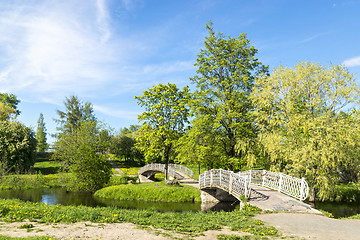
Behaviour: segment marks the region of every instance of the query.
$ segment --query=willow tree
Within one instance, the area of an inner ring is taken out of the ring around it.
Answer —
[[[262,64],[255,56],[257,53],[257,49],[250,45],[250,40],[246,38],[246,34],[241,34],[236,38],[229,37],[225,38],[222,33],[216,34],[211,23],[206,26],[209,34],[205,39],[205,48],[200,50],[195,66],[198,68],[197,73],[194,77],[190,78],[191,82],[196,85],[196,90],[194,93],[194,99],[191,103],[191,107],[194,118],[192,129],[189,131],[189,135],[199,136],[183,142],[185,145],[183,149],[187,149],[186,145],[197,145],[197,149],[210,149],[203,153],[216,152],[220,155],[218,165],[230,168],[242,168],[247,163],[243,162],[244,152],[240,151],[236,151],[235,147],[238,141],[243,141],[249,138],[253,138],[255,134],[251,113],[252,104],[249,98],[256,77],[260,74],[267,74],[267,67]],[[204,141],[204,135],[213,135]],[[200,154],[198,157],[203,158]]]
[[[188,119],[189,110],[187,106],[189,98],[189,88],[185,87],[181,90],[174,84],[169,83],[166,85],[160,84],[144,91],[142,96],[136,96],[139,105],[146,109],[138,118],[142,123],[142,125],[138,132],[137,144],[144,153],[145,159],[149,162],[160,157],[165,166],[165,180],[167,177],[168,164],[171,157],[174,157],[174,149],[178,140],[184,133]]]
[[[342,112],[347,112],[359,102],[359,89],[356,85],[354,77],[345,67],[333,65],[328,68],[315,63],[303,62],[297,64],[293,69],[281,66],[273,71],[271,76],[263,76],[257,80],[252,94],[255,110],[256,122],[261,131],[259,138],[270,161],[274,170],[289,172],[300,177],[305,177],[310,186],[310,201],[314,201],[317,191],[321,199],[327,198],[332,192],[340,174],[339,166],[346,165],[348,161],[359,161],[360,157],[359,145],[360,135],[359,130],[360,126],[356,116],[348,117]]]

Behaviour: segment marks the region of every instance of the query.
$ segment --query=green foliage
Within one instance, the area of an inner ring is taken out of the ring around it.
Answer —
[[[72,132],[61,136],[55,144],[57,149],[55,153],[55,158],[64,162],[65,170],[72,173],[73,179],[67,187],[72,190],[78,190],[95,191],[103,186],[109,181],[111,172],[110,166],[104,154],[100,154],[96,152],[99,140],[98,133],[99,135],[99,127],[97,121],[84,121],[79,124],[78,128],[72,130]]]
[[[111,152],[115,154],[117,156],[123,159],[127,165],[143,165],[143,155],[139,148],[136,145],[136,138],[132,136],[133,135],[130,133],[125,134],[121,134],[113,138],[111,145],[112,145],[111,150]]]
[[[58,205],[54,206],[38,203],[25,202],[18,200],[4,200],[0,199],[0,218],[6,222],[19,222],[27,219],[31,221],[49,223],[58,223],[63,222],[67,223],[76,222],[84,222],[89,221],[99,223],[113,223],[126,222],[174,231],[178,233],[193,236],[197,236],[201,233],[208,230],[219,230],[228,225],[232,230],[239,230],[246,231],[258,236],[266,235],[267,236],[277,236],[277,231],[272,227],[265,227],[261,221],[251,218],[254,213],[242,210],[230,212],[183,212],[179,213],[169,212],[163,213],[150,210],[131,210],[114,208],[106,207],[108,208],[100,207],[94,208],[82,206],[66,206]]]
[[[196,159],[192,162],[211,165],[227,167],[231,169],[242,169],[246,164],[246,152],[240,151],[236,151],[235,146],[238,141],[245,141],[249,139],[253,139],[255,135],[251,113],[252,105],[249,98],[254,82],[256,76],[267,73],[267,68],[255,56],[258,50],[250,45],[250,40],[246,38],[246,34],[241,34],[236,38],[230,38],[226,39],[222,34],[216,34],[211,23],[205,27],[207,27],[209,34],[206,38],[205,42],[205,49],[201,49],[195,65],[198,67],[197,75],[190,79],[196,86],[196,91],[190,104],[194,115],[194,119],[192,129],[180,140],[183,147],[179,147],[180,155],[180,161],[184,162],[188,159]]]
[[[105,156],[97,153],[90,146],[80,145],[78,149],[74,153],[73,158],[76,160],[70,164],[69,168],[69,172],[72,173],[73,178],[67,187],[69,190],[76,191],[87,191],[94,192],[99,189],[103,187],[110,179],[111,169],[109,164]]]
[[[334,190],[334,195],[330,196],[328,200],[332,201],[343,202],[351,202],[355,203],[356,202],[360,202],[360,188],[359,184],[352,183],[344,184],[345,183],[336,185],[335,192]]]
[[[360,146],[359,115],[356,111],[345,114],[340,112],[353,104],[357,104],[359,100],[359,89],[356,85],[354,77],[343,66],[332,66],[326,68],[318,64],[304,62],[298,64],[293,68],[280,67],[274,70],[270,77],[266,76],[260,77],[257,81],[252,96],[253,101],[256,106],[255,112],[257,125],[261,131],[259,139],[267,156],[271,162],[273,170],[291,173],[300,177],[305,177],[310,186],[310,200],[314,202],[316,191],[320,199],[326,199],[332,194],[339,179],[339,166],[350,164],[359,165],[360,153]]]
[[[113,186],[101,189],[96,192],[94,196],[108,199],[121,200],[153,201],[178,202],[195,202],[201,201],[200,196],[199,190],[193,187],[189,186],[176,186],[167,185],[163,183],[144,183],[140,184],[129,184],[125,185]]]
[[[174,148],[178,139],[184,133],[188,117],[189,110],[187,106],[190,97],[189,94],[189,88],[185,86],[182,90],[178,89],[176,85],[168,83],[167,85],[160,84],[143,92],[143,96],[136,96],[139,105],[146,109],[142,114],[138,116],[139,121],[142,121],[142,127],[138,130],[139,135],[137,139],[137,144],[144,153],[145,155],[145,159],[149,162],[160,157],[165,164],[168,164],[169,160],[174,154]]]
[[[20,102],[14,94],[0,93],[0,102],[4,103],[7,106],[14,110],[13,114],[16,116],[20,115],[21,112],[17,109],[17,106]]]
[[[57,114],[59,115],[59,119],[55,121],[60,125],[57,129],[64,134],[72,133],[74,129],[77,129],[83,121],[87,121],[89,120],[94,121],[95,119],[92,106],[90,102],[83,103],[77,96],[73,95],[65,99],[64,104],[66,109],[65,111],[57,110]]]
[[[37,131],[36,134],[37,146],[36,148],[37,152],[45,152],[45,151],[48,146],[48,145],[46,142],[47,138],[46,137],[46,129],[43,115],[41,112],[40,115],[37,123],[38,123]]]
[[[35,175],[9,175],[1,177],[0,188],[1,190],[18,189],[18,190],[25,189],[29,189],[50,188],[63,187],[65,182],[70,182],[70,174],[51,174],[47,175],[37,174]]]
[[[10,173],[23,173],[29,170],[33,165],[35,161],[35,154],[36,142],[33,131],[29,128],[22,124],[18,122],[6,121],[0,121],[0,174],[2,175]]]

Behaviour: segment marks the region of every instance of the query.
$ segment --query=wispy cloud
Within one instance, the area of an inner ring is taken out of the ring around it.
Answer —
[[[142,89],[157,82],[171,80],[170,75],[189,70],[193,67],[191,62],[183,61],[176,61],[148,63],[143,60],[148,59],[155,53],[160,51],[169,27],[164,24],[164,28],[158,26],[137,32],[113,29],[113,17],[107,0],[94,0],[84,1],[80,0],[64,1],[59,0],[45,1],[29,0],[31,1],[10,0],[2,2],[0,6],[0,92],[11,92],[21,96],[21,101],[36,102],[46,102],[54,104],[61,104],[65,96],[75,94],[85,98],[90,98],[96,95],[112,96],[126,92]],[[122,7],[124,12],[131,9],[137,1],[124,0],[115,7]],[[110,111],[103,110],[104,113],[110,114]],[[110,4],[117,4],[116,0]]]
[[[122,119],[135,120],[137,119],[137,116],[141,114],[141,112],[131,111],[127,111],[114,109],[110,107],[98,105],[94,105],[93,107],[95,111],[97,111],[106,115]]]
[[[318,33],[308,37],[299,41],[299,43],[305,43],[310,42],[316,39],[327,35],[331,33],[329,32],[320,32],[322,33]]]
[[[360,56],[356,56],[358,57],[352,57],[354,58],[347,59],[344,61],[343,61],[342,65],[343,64],[347,67],[353,67],[360,66]]]

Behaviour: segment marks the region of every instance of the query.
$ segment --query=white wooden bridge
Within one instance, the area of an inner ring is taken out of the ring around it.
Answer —
[[[182,179],[188,177],[192,177],[194,172],[190,169],[181,165],[175,164],[168,164],[168,175],[176,179]],[[139,177],[140,175],[144,176],[149,179],[149,178],[153,177],[156,173],[164,173],[165,171],[165,164],[156,163],[153,163],[146,165],[138,170]]]
[[[218,188],[223,190],[234,196],[236,198],[240,200],[240,196],[243,195],[247,198],[250,198],[252,187],[252,185],[257,185],[275,190],[290,196],[303,202],[308,197],[309,191],[309,187],[304,178],[301,179],[284,174],[265,170],[252,170],[235,173],[231,171],[220,169],[215,169],[202,173],[199,177],[199,189],[212,188]]]
[[[191,185],[200,188],[203,202],[211,202],[215,203],[220,201],[231,201],[240,200],[242,195],[247,198],[250,203],[264,210],[277,210],[318,213],[321,213],[302,202],[309,196],[309,187],[304,178],[299,179],[282,173],[273,172],[265,170],[252,170],[235,173],[231,171],[220,169],[215,169],[204,172],[199,177],[199,182],[190,178],[193,174],[192,170],[180,165],[169,164],[168,171],[169,176],[177,178],[181,183]],[[165,172],[165,164],[157,164],[149,164],[145,166],[138,171],[140,177],[147,176],[151,176],[158,172]]]

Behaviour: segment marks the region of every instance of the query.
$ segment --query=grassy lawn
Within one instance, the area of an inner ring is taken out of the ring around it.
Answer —
[[[123,200],[154,201],[175,202],[201,202],[200,191],[196,188],[189,186],[167,185],[162,182],[157,182],[155,183],[129,184],[124,185],[112,186],[101,189],[96,192],[93,196],[104,198],[106,199]]]
[[[275,228],[266,226],[261,221],[251,218],[255,214],[261,211],[255,207],[247,206],[241,210],[236,210],[232,212],[175,212],[167,212],[163,213],[152,210],[134,210],[120,209],[108,207],[100,207],[94,208],[82,206],[66,206],[58,205],[54,206],[38,203],[25,202],[18,200],[0,200],[0,220],[7,222],[22,222],[26,220],[44,223],[70,223],[90,221],[96,223],[116,223],[127,222],[137,224],[143,226],[151,226],[155,228],[173,231],[179,233],[189,236],[198,236],[203,232],[209,230],[219,230],[227,225],[231,230],[247,232],[259,237],[268,236],[278,236],[278,232]]]
[[[51,154],[46,154],[42,155],[38,155],[36,161],[36,162],[33,167],[33,168],[36,173],[40,172],[40,173],[45,175],[50,174],[54,174],[58,173],[62,165],[60,161],[58,161],[51,159]]]

